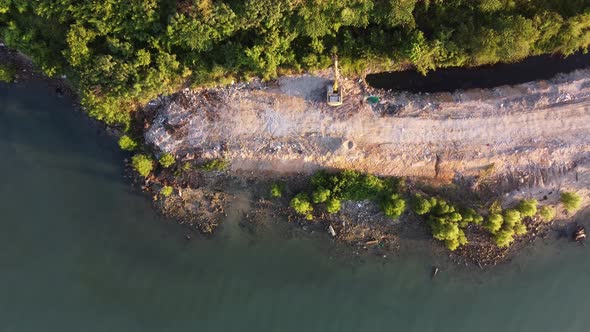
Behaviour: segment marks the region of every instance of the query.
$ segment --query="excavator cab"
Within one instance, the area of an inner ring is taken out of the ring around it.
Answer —
[[[343,93],[342,89],[339,85],[338,59],[335,56],[334,63],[334,79],[333,83],[327,86],[327,104],[330,106],[338,106],[342,105],[343,97]]]

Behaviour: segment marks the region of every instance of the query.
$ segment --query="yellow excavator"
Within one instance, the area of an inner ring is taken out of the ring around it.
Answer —
[[[334,58],[334,80],[333,84],[329,84],[327,87],[327,104],[330,106],[338,106],[342,105],[343,97],[343,93],[342,89],[339,85],[339,81],[338,60],[336,56]]]

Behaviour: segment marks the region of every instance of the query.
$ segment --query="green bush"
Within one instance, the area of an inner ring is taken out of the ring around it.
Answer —
[[[494,235],[494,243],[499,247],[508,247],[514,240],[514,235],[522,235],[526,234],[527,230],[526,226],[522,222],[522,214],[516,209],[505,209],[502,214],[498,213],[491,213],[488,217],[488,221],[484,226],[488,231]],[[531,210],[530,206],[533,206],[536,211],[536,201],[526,203],[527,207],[522,210],[526,213],[530,214]]]
[[[504,221],[502,215],[498,213],[493,213],[488,216],[488,218],[487,222],[484,226],[490,233],[494,234],[500,230]]]
[[[326,211],[331,214],[333,214],[339,212],[341,208],[341,201],[337,199],[334,198],[330,198],[326,203]]]
[[[4,64],[0,64],[0,82],[10,83],[13,82],[16,74],[16,70],[13,66]]]
[[[138,145],[137,144],[133,139],[126,135],[122,135],[124,136],[121,136],[118,142],[119,147],[123,150],[126,151],[132,151],[136,149]]]
[[[514,230],[510,229],[502,229],[495,234],[494,239],[495,244],[499,247],[508,247],[514,240]]]
[[[419,215],[423,215],[429,213],[432,208],[432,206],[431,201],[423,197],[419,194],[415,194],[410,203],[412,211]]]
[[[534,199],[523,199],[525,200],[521,200],[516,209],[520,212],[520,214],[523,218],[526,217],[533,217],[537,214],[538,201]]]
[[[221,159],[214,159],[204,163],[201,167],[202,170],[207,171],[223,171],[228,169],[229,167],[229,163],[227,160]]]
[[[392,194],[389,198],[382,203],[382,208],[386,216],[391,217],[389,218],[395,219],[399,218],[404,211],[406,207],[406,203],[399,194]]]
[[[313,174],[310,180],[311,183],[314,188],[322,187],[326,188],[330,188],[331,187],[334,176],[329,175],[325,170],[319,170]]]
[[[311,177],[311,183],[313,188],[312,195],[312,201],[317,204],[321,203],[328,202],[327,210],[337,212],[340,208],[341,200],[350,200],[354,201],[369,200],[380,202],[385,213],[395,218],[401,214],[400,209],[403,211],[405,207],[405,202],[398,196],[393,200],[392,195],[397,193],[402,185],[398,180],[391,178],[380,178],[370,174],[366,174],[350,170],[346,170],[333,174],[328,174],[325,170],[320,170]]]
[[[500,201],[499,200],[495,200],[492,204],[489,209],[489,213],[492,214],[501,214],[502,212],[502,205]]]
[[[271,188],[270,193],[271,197],[278,198],[282,197],[282,193],[284,189],[284,184],[282,183],[273,183],[271,186]]]
[[[160,190],[160,194],[166,197],[170,196],[173,192],[173,187],[169,186],[165,186]]]
[[[469,243],[463,230],[469,223],[481,223],[483,219],[474,209],[465,209],[462,214],[458,208],[443,199],[431,197],[427,199],[428,204],[421,200],[421,197],[415,198],[414,206],[419,208],[429,204],[430,208],[428,212],[424,214],[428,219],[433,238],[444,241],[446,247],[450,250],[455,250],[460,246]]]
[[[137,154],[132,157],[132,165],[133,167],[141,176],[146,177],[150,174],[153,169],[153,160],[147,155],[141,154]]]
[[[290,205],[297,213],[305,216],[309,220],[313,219],[312,213],[313,207],[309,198],[307,194],[302,192],[298,194],[291,200]]]
[[[456,222],[452,222],[444,218],[438,217],[433,217],[430,222],[430,227],[434,238],[441,241],[444,241],[445,245],[448,249],[452,251],[456,250],[459,246],[464,245],[468,243],[467,239],[463,231]]]
[[[552,221],[555,218],[556,212],[555,208],[554,208],[550,206],[542,206],[539,212],[540,217],[544,220],[542,221],[548,222]]]
[[[381,179],[373,175],[350,170],[345,170],[337,174],[329,176],[327,180],[328,184],[324,187],[329,189],[335,197],[340,198],[343,200],[359,201],[368,199],[369,200],[376,200],[387,192],[394,190],[391,180]],[[316,183],[327,181],[322,176],[315,179]]]
[[[525,226],[522,222],[517,224],[516,224],[514,228],[515,233],[520,236],[524,235],[527,233],[527,229],[526,224]]]
[[[573,212],[579,209],[581,205],[582,199],[577,193],[569,192],[562,192],[560,200],[567,212]]]
[[[160,157],[159,161],[160,165],[165,168],[168,168],[173,165],[176,161],[173,155],[169,153],[165,153]]]
[[[470,208],[468,208],[461,214],[462,216],[462,221],[468,223],[473,223],[477,225],[481,224],[483,221],[483,217],[477,213],[474,209]]]
[[[522,218],[520,212],[514,209],[506,209],[503,214],[504,222],[503,227],[506,228],[513,228],[516,224],[521,222]]]
[[[319,187],[313,191],[312,194],[312,201],[317,204],[326,202],[329,198],[331,193],[330,190],[322,187]]]

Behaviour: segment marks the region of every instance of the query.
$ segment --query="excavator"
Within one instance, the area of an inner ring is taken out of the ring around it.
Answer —
[[[339,81],[338,60],[336,56],[334,58],[334,80],[333,84],[327,85],[327,104],[330,106],[338,106],[342,105],[343,99],[343,92],[341,87],[339,87]]]

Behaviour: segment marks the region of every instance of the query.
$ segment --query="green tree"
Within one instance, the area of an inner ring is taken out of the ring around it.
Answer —
[[[423,215],[429,213],[432,207],[431,202],[420,194],[416,194],[411,201],[411,207],[414,212],[419,215]]]
[[[516,224],[521,222],[522,218],[520,212],[514,209],[508,209],[504,211],[503,216],[504,222],[503,226],[506,228],[513,228]]]
[[[123,150],[128,151],[132,151],[136,149],[137,147],[137,143],[127,135],[122,135],[124,136],[121,136],[118,142],[119,147]]]
[[[489,232],[493,234],[497,232],[501,229],[502,225],[504,222],[503,216],[501,214],[497,213],[493,213],[488,216],[488,220],[484,226]]]
[[[577,193],[569,192],[562,192],[560,200],[566,210],[567,211],[571,213],[579,209],[581,205],[582,199]]]
[[[495,244],[499,247],[508,247],[514,240],[514,230],[510,229],[502,229],[495,234],[494,239]]]
[[[310,200],[308,195],[302,192],[298,194],[291,200],[290,205],[298,214],[303,215],[309,220],[313,220],[312,210],[313,212],[313,207]]]
[[[385,215],[393,219],[399,218],[404,211],[406,207],[406,203],[399,194],[392,194],[387,200],[383,202],[382,206],[383,212],[384,210]]]
[[[462,221],[468,223],[473,223],[477,225],[481,224],[483,221],[483,217],[477,213],[474,209],[470,208],[468,208],[461,214],[462,216]]]
[[[146,177],[150,174],[153,169],[153,161],[148,155],[142,154],[137,154],[132,157],[132,165],[133,167],[141,176]]]
[[[334,198],[330,198],[326,203],[326,211],[331,214],[333,214],[339,212],[341,208],[341,201],[337,199]]]
[[[540,208],[539,214],[543,220],[543,221],[548,222],[552,221],[555,218],[556,212],[555,208],[554,208],[550,206],[544,206]]]
[[[531,217],[535,216],[537,212],[538,202],[536,199],[524,199],[519,202],[519,203],[516,209],[517,209],[522,217]]]
[[[431,219],[430,223],[430,227],[434,238],[438,240],[444,241],[445,245],[448,249],[452,251],[456,250],[459,246],[464,245],[468,243],[467,239],[463,231],[456,222],[450,222],[444,218],[436,217]]]
[[[330,190],[322,187],[318,187],[317,189],[312,192],[312,199],[313,203],[322,203],[326,202],[329,198],[331,193]]]
[[[525,226],[522,222],[517,224],[516,224],[514,228],[515,233],[520,236],[524,235],[527,233],[527,229],[526,224]]]

